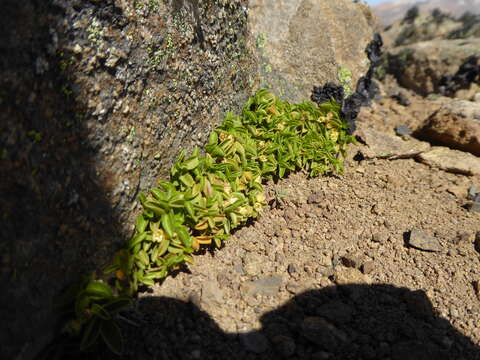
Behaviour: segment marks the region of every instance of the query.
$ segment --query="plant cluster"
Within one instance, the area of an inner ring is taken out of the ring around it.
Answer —
[[[114,352],[121,352],[118,329],[111,324],[114,317],[111,313],[126,305],[142,285],[151,286],[185,263],[193,262],[192,254],[202,247],[212,246],[219,247],[231,235],[232,230],[246,223],[248,219],[257,217],[266,202],[263,185],[264,179],[281,178],[295,170],[306,169],[311,177],[333,171],[341,173],[343,164],[338,155],[343,155],[347,145],[355,140],[348,133],[348,127],[341,117],[341,107],[333,99],[318,106],[309,102],[294,104],[281,101],[266,90],[260,90],[247,103],[239,117],[229,113],[221,125],[213,131],[203,151],[197,148],[189,155],[182,151],[170,171],[170,181],[160,181],[158,187],[150,190],[150,194],[140,194],[140,200],[144,209],[136,221],[135,233],[127,246],[115,255],[112,265],[105,269],[104,274],[109,276],[113,289],[105,282],[91,278],[71,290],[70,303],[74,302],[74,316],[67,326],[68,331],[82,337],[82,348],[86,348],[95,342],[100,335]]]

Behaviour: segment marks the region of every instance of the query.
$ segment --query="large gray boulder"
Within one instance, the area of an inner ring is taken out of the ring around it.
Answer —
[[[0,14],[0,105],[0,149],[1,237],[0,359],[30,359],[52,336],[57,315],[52,305],[54,299],[66,285],[80,275],[100,268],[131,234],[134,219],[139,210],[137,194],[153,186],[159,178],[167,178],[170,166],[181,149],[189,150],[205,142],[210,131],[219,124],[226,111],[239,111],[245,101],[258,87],[270,86],[274,92],[292,100],[307,100],[314,85],[337,80],[339,69],[348,68],[353,74],[350,86],[369,68],[364,49],[372,37],[372,17],[366,6],[346,0],[304,1],[188,0],[53,0],[48,2],[4,0]]]

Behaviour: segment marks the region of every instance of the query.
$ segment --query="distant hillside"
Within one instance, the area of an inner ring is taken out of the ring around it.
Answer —
[[[436,8],[440,9],[444,12],[449,12],[456,16],[461,15],[467,11],[479,14],[480,12],[480,0],[426,0],[422,1],[410,0],[400,0],[392,2],[384,3],[372,7],[374,11],[386,26],[402,18],[407,10],[416,4],[421,11],[430,11]]]

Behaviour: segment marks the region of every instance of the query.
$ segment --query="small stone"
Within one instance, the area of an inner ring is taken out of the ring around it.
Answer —
[[[285,287],[288,292],[294,295],[301,293],[303,289],[303,287],[299,284],[295,282],[290,282],[288,283],[287,283],[286,287]]]
[[[465,188],[462,186],[455,185],[451,185],[446,188],[446,191],[457,197],[459,199],[464,199],[465,195]]]
[[[459,313],[457,309],[453,308],[451,309],[450,310],[450,315],[453,317],[457,318],[459,317]]]
[[[476,120],[480,117],[480,104],[474,102],[463,100],[455,100],[445,103],[443,107],[431,115],[427,120],[423,128],[419,130],[423,138],[427,139],[433,143],[442,144],[450,148],[456,148],[470,153],[477,156],[480,156],[480,122]]]
[[[246,282],[241,286],[241,290],[245,295],[254,296],[259,294],[266,296],[273,296],[277,294],[282,283],[282,276],[271,276],[269,277],[261,278],[255,281]]]
[[[263,257],[262,257],[255,253],[247,253],[243,260],[243,268],[246,274],[250,276],[254,276],[259,275],[262,271],[263,263],[264,261]]]
[[[379,232],[372,234],[372,241],[379,243],[384,243],[386,242],[388,238],[387,234]]]
[[[324,254],[320,254],[318,261],[318,264],[324,266],[324,267],[328,267],[332,266],[332,258],[330,255]]]
[[[476,93],[473,98],[473,101],[479,103],[480,103],[480,93]]]
[[[427,317],[432,315],[434,311],[433,312],[433,307],[428,297],[423,290],[418,290],[416,291],[409,291],[404,294],[404,300],[410,313],[418,317]]]
[[[474,199],[472,204],[470,204],[469,209],[471,212],[480,213],[480,193],[477,193]]]
[[[233,270],[234,268],[234,271],[241,275],[244,275],[245,273],[243,266],[240,264],[236,264],[238,265],[234,265]]]
[[[472,283],[472,285],[476,295],[480,298],[480,281],[478,280],[474,280]]]
[[[289,264],[287,268],[287,271],[291,276],[292,274],[297,272],[296,266],[293,264]]]
[[[273,337],[272,341],[274,345],[276,350],[285,358],[287,358],[291,356],[295,353],[296,347],[295,341],[290,337],[288,336],[282,335],[278,335],[274,337]]]
[[[374,265],[374,261],[367,261],[362,265],[361,269],[364,274],[369,274],[373,271],[375,267]]]
[[[474,243],[474,248],[476,251],[480,253],[480,232],[477,232],[475,236]]]
[[[371,280],[368,276],[363,274],[358,270],[354,268],[350,268],[340,267],[335,273],[334,280],[337,285],[356,284],[370,284]]]
[[[202,288],[202,292],[201,299],[202,303],[208,306],[214,306],[222,304],[224,295],[223,290],[221,290],[216,280],[211,280],[206,282],[205,282]]]
[[[405,125],[400,125],[395,127],[395,132],[397,136],[402,136],[411,135],[413,132],[413,130],[409,127]]]
[[[404,93],[399,91],[395,94],[392,94],[390,97],[395,100],[396,100],[398,104],[406,107],[411,105],[411,103],[409,99]],[[399,126],[403,126],[405,125],[401,125]]]
[[[260,354],[264,352],[268,349],[269,345],[267,338],[262,334],[258,332],[251,332],[249,333],[240,334],[240,338],[243,344],[248,351],[258,354]]]
[[[467,199],[470,200],[474,200],[477,194],[478,194],[478,190],[477,190],[476,186],[471,186],[468,191]]]
[[[310,194],[312,195],[308,196],[307,201],[308,204],[317,204],[322,203],[323,199],[324,199],[322,195],[318,193],[314,193],[316,194]]]
[[[464,244],[471,243],[473,242],[475,238],[475,234],[474,233],[462,232],[460,234],[459,232],[453,242],[456,245],[460,245]]]
[[[261,272],[261,264],[259,263],[253,262],[249,262],[244,265],[244,269],[247,275],[251,276],[255,276],[260,274]]]
[[[320,317],[306,317],[303,321],[301,330],[304,337],[315,344],[320,346],[330,351],[334,351],[345,342],[347,341],[347,337],[345,333],[337,328],[332,324]]]
[[[439,241],[435,238],[428,235],[423,232],[416,229],[412,229],[410,233],[408,241],[409,245],[420,250],[434,252],[438,252],[442,251],[442,246]]]
[[[352,255],[348,255],[341,258],[341,261],[344,266],[354,268],[360,268],[361,264],[361,258],[358,256]]]

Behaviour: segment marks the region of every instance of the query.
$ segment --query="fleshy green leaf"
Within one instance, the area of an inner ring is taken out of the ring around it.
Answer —
[[[88,296],[100,298],[105,298],[107,299],[113,297],[113,293],[112,290],[109,285],[97,280],[92,280],[87,286],[85,290],[85,292]]]
[[[95,344],[99,336],[100,332],[100,323],[99,319],[94,317],[88,323],[84,331],[80,345],[81,352],[86,350],[90,347]]]
[[[105,342],[113,353],[120,355],[123,353],[123,340],[120,329],[116,323],[112,320],[108,321],[102,320],[100,328],[100,332]]]

